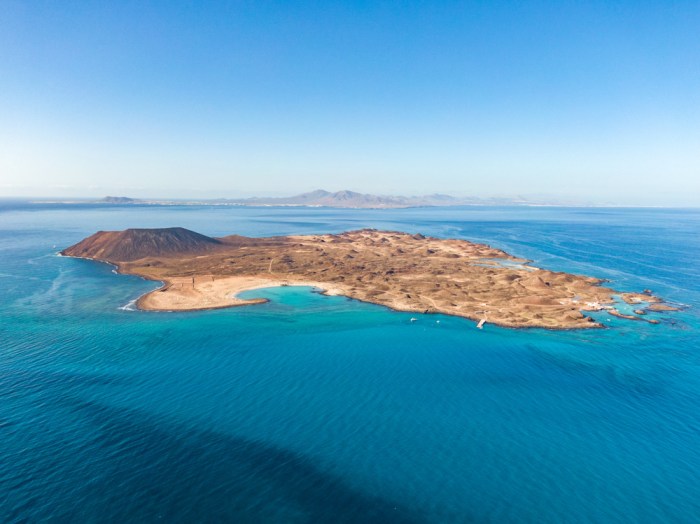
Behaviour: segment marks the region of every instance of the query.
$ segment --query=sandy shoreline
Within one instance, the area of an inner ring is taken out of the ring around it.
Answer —
[[[140,309],[150,311],[190,311],[226,308],[264,303],[268,301],[262,298],[242,299],[238,297],[241,292],[272,287],[291,286],[306,286],[321,289],[324,295],[339,295],[343,293],[338,289],[323,283],[303,280],[293,280],[273,278],[262,276],[237,276],[199,275],[194,277],[175,277],[162,281],[163,285],[157,289],[144,294],[136,300],[136,306]]]

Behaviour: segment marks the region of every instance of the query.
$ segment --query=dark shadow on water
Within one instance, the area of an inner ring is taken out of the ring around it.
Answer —
[[[14,395],[20,394],[25,397],[32,393],[40,393],[49,398],[54,398],[50,395],[61,394],[65,395],[67,392],[93,386],[113,386],[117,384],[125,385],[132,380],[128,377],[112,375],[84,374],[25,369],[20,367],[8,367],[0,370],[0,399]]]
[[[51,516],[62,521],[137,522],[271,522],[398,523],[423,522],[423,518],[378,495],[361,492],[333,474],[321,470],[307,457],[269,444],[196,429],[149,417],[139,412],[112,408],[92,403],[81,402],[73,407],[91,428],[92,438],[83,445],[91,463],[79,471],[67,472],[76,486],[61,511],[54,507]]]

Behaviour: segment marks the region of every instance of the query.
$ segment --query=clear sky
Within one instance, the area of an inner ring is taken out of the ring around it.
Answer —
[[[283,195],[319,188],[393,194],[449,193],[457,195],[538,195],[623,204],[700,205],[700,1],[692,1],[414,2],[273,2],[23,1],[3,0],[0,12],[0,195],[181,197]]]

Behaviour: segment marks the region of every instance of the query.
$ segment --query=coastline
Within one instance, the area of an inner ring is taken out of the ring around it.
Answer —
[[[327,296],[343,296],[349,299],[385,307],[396,312],[423,314],[442,314],[472,321],[478,323],[484,319],[484,315],[476,315],[453,313],[437,310],[425,310],[407,305],[358,297],[341,288],[316,281],[283,279],[260,276],[240,276],[216,277],[211,281],[211,275],[195,277],[194,287],[187,287],[192,285],[192,277],[178,277],[162,281],[162,286],[139,296],[136,300],[132,301],[138,310],[149,312],[190,312],[232,308],[267,303],[268,299],[262,298],[242,299],[237,296],[241,293],[261,289],[277,287],[310,287],[320,290],[320,294]],[[588,328],[605,328],[606,326],[598,322],[591,322],[585,326],[559,326],[523,325],[519,323],[508,323],[501,320],[490,320],[486,319],[486,323],[512,329],[538,328],[552,330],[564,330]],[[146,280],[153,280],[142,276]]]
[[[164,280],[161,287],[143,294],[135,302],[138,309],[146,311],[183,311],[193,311],[208,310],[259,304],[267,302],[265,298],[242,299],[237,296],[242,292],[273,287],[302,286],[318,288],[326,295],[339,295],[343,293],[321,282],[305,281],[290,281],[260,276],[225,276],[203,275],[192,277],[173,277]]]

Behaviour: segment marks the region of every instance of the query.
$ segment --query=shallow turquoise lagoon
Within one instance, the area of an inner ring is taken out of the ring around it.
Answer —
[[[700,211],[651,209],[477,208],[364,211],[323,209],[33,205],[4,201],[0,211],[0,521],[117,522],[161,521],[170,522],[697,522],[700,515]],[[486,242],[543,267],[608,278],[620,290],[651,290],[686,309],[678,313],[653,315],[662,322],[656,325],[602,316],[609,329],[561,332],[503,329],[446,316],[404,314],[340,297],[325,297],[304,286],[248,291],[271,301],[258,306],[192,313],[135,312],[123,306],[157,284],[114,274],[108,265],[55,256],[55,252],[98,230],[176,225],[211,235],[235,233],[251,235],[333,232],[369,226]]]

